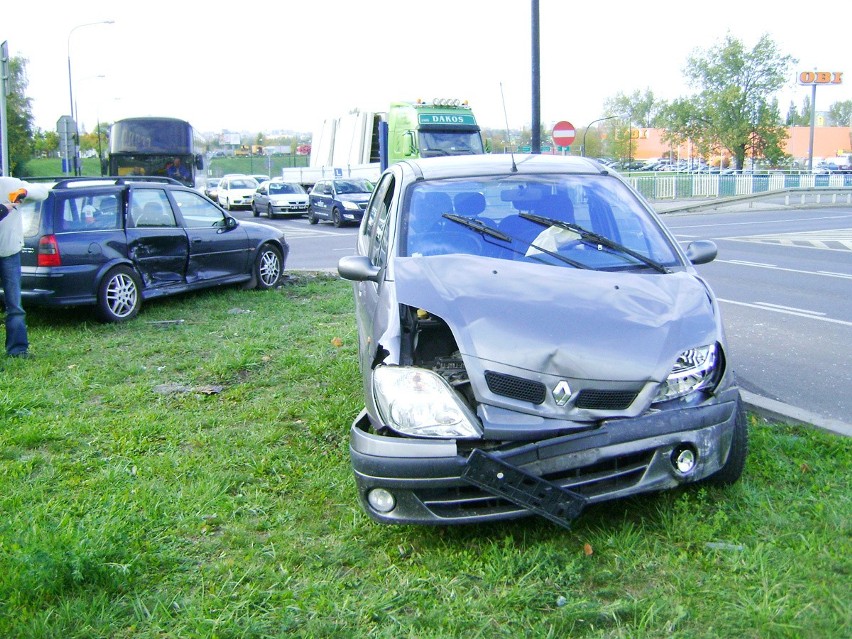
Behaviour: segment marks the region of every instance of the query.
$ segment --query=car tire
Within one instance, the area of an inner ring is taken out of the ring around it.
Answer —
[[[225,198],[223,203],[220,199],[220,203],[222,207],[223,208],[227,211],[230,211],[230,204],[227,198]]]
[[[133,319],[139,312],[141,305],[141,281],[137,274],[130,268],[126,266],[117,266],[108,272],[99,284],[97,299],[97,316],[103,321],[109,323],[118,323]]]
[[[728,457],[723,466],[715,473],[703,481],[707,484],[714,486],[727,486],[736,482],[741,476],[745,466],[748,448],[748,425],[744,407],[741,399],[738,399],[734,429]]]
[[[342,220],[341,215],[339,210],[336,206],[332,212],[332,222],[336,228],[340,228],[342,225]]]
[[[308,220],[309,224],[314,225],[318,224],[318,219],[315,214],[315,213],[312,208],[309,207],[308,214]]]
[[[260,216],[260,212],[257,210],[256,205],[253,201],[251,207],[252,213],[254,218],[255,217],[256,218]]]
[[[254,268],[254,278],[256,282],[256,288],[260,290],[265,290],[273,288],[278,284],[282,276],[284,266],[281,252],[278,248],[271,244],[265,244],[260,249],[256,258]]]
[[[267,216],[268,216],[270,220],[274,218],[275,217],[273,208],[270,202],[267,207]]]

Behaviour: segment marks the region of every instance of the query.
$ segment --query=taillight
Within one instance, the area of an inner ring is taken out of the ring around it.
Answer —
[[[61,258],[57,241],[55,235],[47,235],[40,238],[37,253],[37,265],[40,267],[46,267],[61,266]]]

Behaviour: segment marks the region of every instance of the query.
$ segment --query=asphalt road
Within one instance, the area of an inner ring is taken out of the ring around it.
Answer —
[[[663,214],[664,221],[683,244],[696,239],[714,239],[720,251],[715,262],[697,267],[719,298],[729,342],[731,362],[738,375],[742,388],[750,395],[780,406],[780,414],[798,413],[803,421],[821,418],[844,433],[852,421],[852,273],[852,207],[794,209],[765,205],[711,213]],[[291,249],[287,270],[335,270],[339,258],[353,253],[357,227],[336,228],[324,222],[311,227],[305,218],[268,220],[264,217],[255,220],[285,228]],[[238,219],[253,219],[249,211],[235,211]]]
[[[733,365],[744,390],[843,424],[852,421],[852,240],[852,208],[828,207],[796,210],[774,208],[750,209],[720,213],[665,215],[664,220],[682,243],[697,239],[713,239],[720,251],[714,262],[696,268],[707,279],[720,301]]]

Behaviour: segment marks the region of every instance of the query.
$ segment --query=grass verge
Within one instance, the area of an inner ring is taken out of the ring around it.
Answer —
[[[351,286],[330,276],[296,275],[284,288],[265,292],[222,289],[148,303],[136,321],[121,325],[96,324],[87,310],[30,310],[28,318],[35,359],[0,361],[0,637],[722,637],[847,637],[852,635],[849,577],[851,568],[850,441],[820,432],[766,423],[750,416],[751,453],[743,479],[730,489],[686,489],[590,507],[568,532],[536,517],[503,524],[450,528],[378,526],[357,507],[348,459],[348,428],[361,404]]]

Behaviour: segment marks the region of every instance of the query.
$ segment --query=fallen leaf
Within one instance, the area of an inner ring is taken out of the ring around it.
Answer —
[[[341,338],[337,337],[336,337],[331,340],[331,344],[336,347],[339,348],[343,345],[343,342]]]
[[[811,470],[808,464],[807,463],[803,463],[800,465],[800,469],[802,473],[807,473]]]
[[[589,543],[585,543],[583,548],[584,552],[585,555],[589,556],[593,554],[593,550],[591,545]]]

